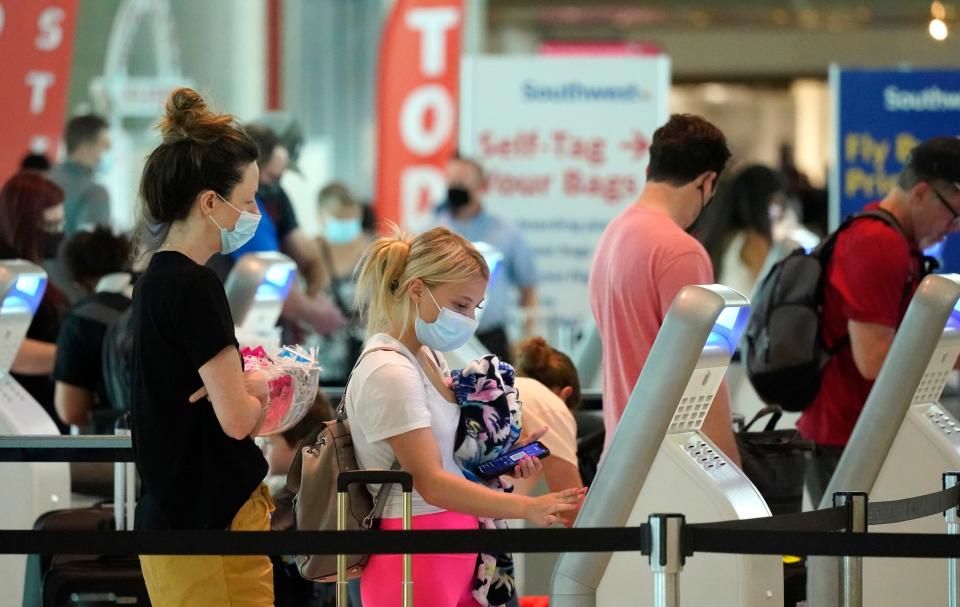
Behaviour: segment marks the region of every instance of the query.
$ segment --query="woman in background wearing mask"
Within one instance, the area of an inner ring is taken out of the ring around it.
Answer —
[[[133,330],[132,379],[133,442],[143,493],[137,504],[135,523],[137,530],[202,529],[241,531],[268,531],[274,506],[263,480],[268,465],[252,438],[264,419],[269,400],[266,379],[260,372],[244,374],[225,292],[215,273],[204,265],[215,252],[230,253],[252,238],[260,219],[254,199],[258,184],[257,147],[231,116],[211,113],[198,93],[184,88],[173,91],[160,124],[162,142],[149,156],[141,177],[140,252],[153,252],[149,265],[135,287],[131,309]],[[139,557],[151,602],[156,606],[258,605],[273,605],[272,567],[267,556],[143,556]]]
[[[345,327],[328,335],[314,337],[309,344],[318,347],[320,364],[323,369],[322,381],[325,385],[342,386],[346,383],[349,373],[361,351],[365,335],[361,320],[354,304],[356,291],[355,269],[363,253],[373,239],[362,229],[363,210],[346,186],[340,183],[332,183],[323,188],[318,195],[320,223],[322,227],[322,234],[316,238],[325,270],[323,289],[349,321]]]
[[[41,175],[30,172],[19,172],[9,179],[0,190],[0,260],[23,259],[42,267],[50,249],[55,250],[63,231],[64,211],[64,194],[61,188]],[[54,407],[54,384],[51,378],[56,356],[56,343],[62,319],[68,309],[68,301],[54,283],[48,280],[43,297],[11,366],[12,375],[50,415],[62,433],[67,432],[68,427],[59,420]]]
[[[540,527],[558,522],[563,513],[576,509],[582,493],[574,489],[537,497],[500,493],[465,479],[454,460],[454,445],[460,410],[446,380],[447,368],[440,353],[454,350],[465,344],[477,329],[475,314],[483,299],[490,275],[485,260],[470,243],[445,228],[435,228],[411,239],[399,234],[377,240],[368,250],[360,264],[357,295],[367,323],[368,341],[347,387],[345,404],[359,465],[365,469],[389,469],[396,462],[414,478],[413,529],[478,529],[478,517],[525,519]],[[414,605],[476,606],[471,594],[477,554],[446,555],[417,555],[413,557]],[[400,604],[402,558],[397,555],[373,555],[360,578],[363,607],[391,607]],[[402,508],[400,490],[394,485],[388,494],[381,524],[383,529],[400,529]],[[538,459],[525,459],[514,472],[526,478],[543,470]]]

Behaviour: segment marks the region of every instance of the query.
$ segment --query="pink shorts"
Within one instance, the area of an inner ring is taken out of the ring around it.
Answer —
[[[477,554],[425,554],[413,556],[414,606],[419,607],[474,607],[479,605],[472,596],[472,584],[476,576]],[[373,555],[361,575],[361,597],[364,607],[396,607],[402,603],[402,555]],[[449,511],[439,513],[414,516],[412,520],[414,530],[441,530],[478,529],[477,517]],[[402,520],[398,518],[381,520],[381,530],[402,530]]]

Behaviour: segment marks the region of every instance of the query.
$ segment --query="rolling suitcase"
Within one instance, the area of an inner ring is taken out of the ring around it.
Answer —
[[[410,473],[399,470],[366,470],[340,473],[337,480],[337,531],[345,531],[347,512],[349,505],[349,486],[356,483],[371,484],[400,484],[403,494],[402,526],[404,531],[412,529],[412,496],[413,482]],[[346,555],[337,555],[336,607],[348,607],[348,583],[346,561]],[[403,570],[402,607],[412,607],[413,601],[412,558],[410,554],[403,554]]]
[[[98,607],[112,605],[127,605],[146,606],[150,604],[137,557],[133,555],[73,555],[58,554],[50,556],[31,555],[28,559],[24,599],[24,606],[49,607]],[[63,530],[108,531],[114,529],[114,508],[100,505],[93,507],[51,511],[39,516],[33,529],[53,531]]]
[[[59,554],[50,556],[29,555],[23,605],[27,607],[98,607],[112,605],[127,605],[146,606],[150,604],[138,557],[134,555],[72,555]],[[134,508],[136,497],[136,473],[133,463],[116,461],[114,479],[114,504],[52,511],[42,514],[33,525],[36,530],[110,531],[116,529],[132,529]],[[129,435],[126,418],[117,423],[117,434]]]

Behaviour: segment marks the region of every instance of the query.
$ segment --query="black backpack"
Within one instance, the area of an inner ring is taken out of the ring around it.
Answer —
[[[102,347],[102,368],[103,378],[106,395],[115,411],[122,412],[130,410],[130,405],[132,385],[132,354],[133,348],[132,305],[120,314],[108,328],[105,334]]]
[[[744,335],[746,370],[753,387],[764,402],[779,405],[786,411],[803,411],[815,398],[820,388],[820,371],[830,359],[850,342],[848,334],[833,344],[824,344],[821,333],[821,315],[826,271],[838,235],[858,219],[866,217],[882,220],[908,240],[897,220],[885,210],[875,209],[850,216],[812,251],[798,249],[774,265],[761,283],[751,304],[752,310]],[[904,296],[909,296],[909,282],[905,287]],[[921,274],[928,272],[928,267],[922,267]]]

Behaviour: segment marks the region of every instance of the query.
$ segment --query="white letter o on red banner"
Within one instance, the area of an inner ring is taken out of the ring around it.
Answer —
[[[444,87],[436,84],[429,84],[414,89],[403,102],[400,114],[400,126],[401,136],[405,146],[412,152],[422,157],[435,153],[451,136],[454,123],[454,109],[450,95]],[[433,110],[433,121],[429,128],[426,122],[427,111]]]

